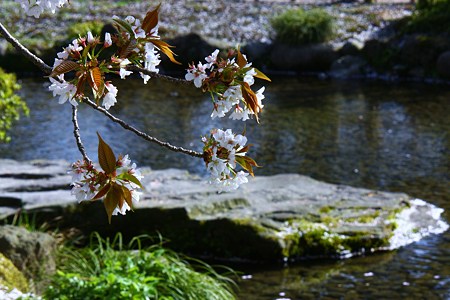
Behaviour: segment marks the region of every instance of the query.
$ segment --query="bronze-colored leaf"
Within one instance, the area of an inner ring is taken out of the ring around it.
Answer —
[[[130,54],[136,47],[137,43],[135,39],[133,39],[129,41],[121,48],[120,47],[119,53],[119,57],[123,59],[127,58]]]
[[[77,69],[80,65],[77,63],[73,61],[69,60],[63,60],[59,65],[54,68],[53,69],[50,75],[50,77],[52,77],[60,75],[71,71]]]
[[[152,43],[162,52],[169,58],[171,62],[181,65],[181,63],[177,61],[174,57],[174,52],[169,48],[174,47],[161,40],[157,39],[151,39],[150,42]]]
[[[94,67],[96,68],[92,68],[89,72],[89,78],[88,76],[89,83],[93,90],[96,92],[97,96],[97,97],[102,95],[98,95],[99,90],[100,91],[102,83],[103,83],[103,77],[101,71],[98,67]]]
[[[244,159],[238,162],[244,170],[246,170],[253,178],[254,176],[254,174],[252,166]]]
[[[242,54],[238,48],[237,53],[237,62],[239,66],[241,69],[245,67],[247,65],[247,61],[245,57]]]
[[[109,191],[111,187],[111,183],[110,185],[109,183],[105,185],[91,200],[97,200],[101,198],[106,195]]]
[[[84,88],[86,80],[86,77],[83,75],[81,75],[78,79],[77,86],[76,95],[82,95],[84,92]]]
[[[256,162],[256,161],[251,158],[252,157],[244,156],[244,159],[251,165],[256,167],[260,167]]]
[[[154,10],[150,11],[148,11],[142,23],[142,27],[144,31],[148,34],[151,33],[152,29],[153,29],[157,26],[158,22],[158,11],[161,5],[161,2]]]
[[[132,196],[130,190],[124,186],[121,186],[122,192],[124,199],[131,209],[133,209]]]
[[[99,142],[98,149],[98,155],[99,163],[101,167],[105,172],[106,174],[110,174],[114,172],[116,168],[116,159],[114,154],[112,150],[109,145],[105,143],[98,132],[97,133]]]
[[[259,106],[258,101],[256,95],[251,89],[247,82],[242,82],[241,87],[242,95],[248,108],[253,112],[255,116],[258,123],[259,123],[259,121],[258,114],[261,109],[260,104]]]
[[[257,74],[253,76],[270,82],[271,82],[271,79],[268,77],[266,75],[256,68],[254,68],[254,69],[256,73]]]
[[[111,224],[111,220],[112,214],[115,209],[118,205],[121,197],[121,193],[120,192],[118,193],[116,189],[111,189],[106,195],[106,196],[103,202],[108,216],[108,220],[109,224]]]
[[[124,200],[124,195],[122,190],[122,186],[116,183],[114,183],[112,187],[112,190],[114,190],[113,194],[117,195],[118,199],[118,206],[120,210],[122,209],[125,199]]]

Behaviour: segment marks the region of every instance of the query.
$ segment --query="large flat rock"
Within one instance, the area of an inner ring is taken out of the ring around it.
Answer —
[[[96,230],[105,235],[112,235],[119,231],[129,237],[141,234],[160,235],[167,239],[170,247],[192,254],[227,259],[233,258],[249,260],[273,260],[325,256],[345,257],[362,252],[396,248],[419,239],[426,235],[445,231],[449,226],[439,218],[443,210],[421,200],[413,199],[406,194],[384,192],[325,183],[297,174],[285,174],[255,177],[236,191],[227,193],[218,193],[201,178],[179,169],[153,170],[143,167],[145,192],[135,211],[123,216],[113,217],[111,226],[107,222],[107,216],[100,201],[78,204],[70,192],[70,177],[67,173],[69,163],[64,161],[40,161],[20,162],[0,159],[0,213],[3,217],[10,216],[20,210],[35,213],[38,219],[62,228],[75,227],[86,233]]]

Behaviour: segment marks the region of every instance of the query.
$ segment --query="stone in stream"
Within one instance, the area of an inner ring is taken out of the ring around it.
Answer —
[[[120,231],[128,238],[142,234],[154,235],[158,233],[168,241],[167,245],[176,250],[198,256],[225,259],[239,259],[255,261],[270,261],[323,256],[346,257],[366,251],[393,249],[417,240],[431,233],[442,233],[449,226],[440,219],[443,210],[421,200],[413,199],[406,194],[384,192],[325,183],[297,174],[282,174],[271,176],[258,176],[234,192],[218,193],[201,178],[179,169],[155,170],[143,168],[145,192],[135,210],[124,216],[114,216],[110,226],[101,201],[78,203],[70,193],[70,176],[65,173],[70,163],[62,161],[42,161],[20,162],[9,160],[0,160],[0,198],[19,199],[23,211],[36,215],[36,220],[63,228],[76,228],[87,234],[96,230],[103,235],[111,236]],[[13,215],[18,207],[0,207],[0,213],[4,217]]]

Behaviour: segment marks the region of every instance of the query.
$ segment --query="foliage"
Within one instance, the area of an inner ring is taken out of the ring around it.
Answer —
[[[5,72],[0,68],[0,142],[9,142],[11,138],[7,135],[7,131],[11,128],[13,121],[19,120],[21,111],[24,115],[28,115],[29,111],[25,103],[15,92],[19,90],[20,86],[17,82],[14,74],[9,74]]]
[[[449,0],[418,0],[416,3],[416,9],[419,10],[429,10],[441,5],[445,4],[449,4],[450,2]]]
[[[272,19],[271,23],[276,33],[277,40],[283,43],[294,45],[298,45],[324,42],[330,39],[333,34],[333,19],[327,12],[321,9],[313,9],[306,11],[302,9],[290,9]]]
[[[64,248],[60,254],[60,267],[43,297],[49,299],[181,299],[235,299],[231,286],[231,280],[216,273],[210,266],[196,261],[204,273],[196,272],[191,265],[173,252],[156,245],[145,249],[141,247],[142,237],[134,238],[127,247],[122,247],[122,238],[119,233],[112,242],[100,238],[98,234],[94,234],[91,239],[90,247],[79,250]],[[128,250],[137,246],[138,250]]]
[[[426,0],[422,1],[419,1],[417,5],[417,10],[411,17],[404,27],[404,32],[409,33],[430,33],[435,34],[450,33],[450,0]]]

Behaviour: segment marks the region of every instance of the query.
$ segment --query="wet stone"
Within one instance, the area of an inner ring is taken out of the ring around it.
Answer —
[[[173,249],[194,255],[225,259],[235,259],[257,261],[272,261],[316,257],[349,257],[356,253],[368,253],[380,249],[394,249],[418,240],[427,235],[441,233],[449,227],[441,218],[442,210],[422,200],[414,199],[403,193],[391,193],[325,183],[297,174],[282,174],[271,176],[257,176],[237,190],[229,193],[219,193],[202,178],[179,169],[156,170],[141,168],[145,176],[142,181],[145,191],[134,211],[124,216],[115,216],[109,226],[103,204],[99,201],[79,204],[70,193],[69,187],[71,178],[66,172],[69,163],[60,161],[34,162],[18,162],[10,160],[0,160],[0,197],[20,200],[24,211],[38,215],[37,219],[51,222],[61,228],[75,227],[87,234],[95,230],[106,236],[121,232],[127,237],[143,234],[161,234]],[[17,211],[9,206],[0,206],[0,214],[5,218]],[[14,174],[29,174],[28,179],[14,177]]]

